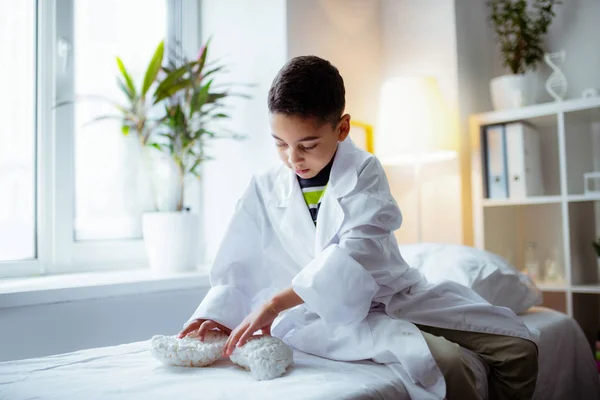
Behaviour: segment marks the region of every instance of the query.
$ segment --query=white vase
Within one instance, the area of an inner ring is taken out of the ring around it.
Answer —
[[[199,246],[200,224],[199,215],[188,212],[150,212],[143,215],[143,234],[145,246],[151,269],[160,274],[172,272],[189,272],[197,270],[199,262]]]
[[[492,105],[495,110],[513,109],[530,105],[535,104],[538,86],[537,75],[531,72],[526,74],[518,74],[502,75],[491,80],[490,87],[492,101]]]

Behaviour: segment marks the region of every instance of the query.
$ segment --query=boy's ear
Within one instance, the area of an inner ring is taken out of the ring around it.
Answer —
[[[344,114],[341,118],[338,127],[338,141],[341,142],[345,140],[348,136],[350,131],[350,124],[351,116],[348,114]]]

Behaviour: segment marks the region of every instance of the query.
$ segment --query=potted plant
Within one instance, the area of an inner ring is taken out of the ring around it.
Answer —
[[[120,120],[123,135],[136,134],[139,153],[145,163],[146,176],[153,191],[154,210],[144,213],[142,220],[142,231],[150,267],[158,272],[195,270],[199,262],[199,236],[200,226],[199,216],[186,207],[184,195],[187,181],[192,177],[199,179],[201,163],[211,158],[205,154],[205,144],[208,139],[229,138],[238,139],[242,137],[219,127],[214,123],[229,117],[224,111],[225,107],[224,100],[230,96],[249,97],[242,94],[230,92],[230,84],[213,85],[213,76],[224,70],[224,66],[207,63],[208,41],[195,60],[172,56],[165,64],[164,42],[160,42],[149,63],[141,86],[137,87],[121,58],[116,58],[119,74],[117,84],[125,96],[125,104],[101,97],[113,106],[115,114],[99,116],[90,122],[108,119]],[[158,188],[156,170],[171,170],[171,184]],[[73,103],[73,101],[62,101],[57,106]],[[98,96],[87,96],[82,98],[98,99]],[[171,202],[158,200],[176,198]],[[173,54],[179,53],[175,48]]]
[[[499,43],[502,52],[503,66],[510,69],[510,73],[491,79],[490,86],[493,107],[497,110],[527,106],[535,103],[538,84],[538,78],[534,72],[538,64],[544,58],[543,39],[554,16],[554,6],[561,4],[561,0],[532,0],[532,7],[528,7],[527,0],[489,0],[488,5],[490,12],[489,19],[493,25],[497,42]]]
[[[197,179],[201,177],[199,169],[202,163],[210,158],[205,151],[205,141],[220,138],[239,139],[243,137],[217,128],[215,122],[229,118],[222,100],[229,96],[247,96],[225,90],[217,90],[212,79],[213,74],[222,71],[223,66],[207,66],[206,60],[208,49],[208,43],[202,50],[197,60],[190,61],[184,58],[179,61],[180,67],[173,63],[168,67],[163,67],[164,75],[159,79],[156,93],[155,104],[163,104],[164,114],[158,121],[156,133],[149,144],[166,155],[169,162],[168,166],[173,178],[174,206],[172,210],[145,213],[143,217],[143,234],[150,263],[156,270],[194,270],[198,262],[199,232],[200,219],[198,215],[189,211],[185,204],[185,190],[189,179]]]

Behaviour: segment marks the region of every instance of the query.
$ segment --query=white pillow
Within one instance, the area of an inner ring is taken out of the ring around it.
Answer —
[[[466,246],[458,245],[427,243],[399,245],[402,256],[410,266],[419,269],[429,282],[436,283],[446,280],[457,282],[470,288],[493,305],[508,307],[517,314],[521,314],[533,306],[542,304],[542,293],[535,285],[529,276],[519,271],[506,260],[499,256],[490,252]]]

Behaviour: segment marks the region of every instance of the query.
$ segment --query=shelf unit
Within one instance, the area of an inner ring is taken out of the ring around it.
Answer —
[[[600,97],[542,104],[511,110],[505,110],[479,114],[470,116],[471,157],[474,235],[475,246],[495,253],[505,258],[518,268],[524,270],[525,244],[534,241],[537,245],[537,256],[542,268],[547,258],[551,257],[557,261],[562,280],[553,282],[535,282],[544,294],[544,305],[566,313],[578,321],[591,343],[595,340],[600,327],[600,264],[591,245],[592,241],[600,236],[600,194],[585,194],[583,174],[587,172],[600,171]],[[539,133],[543,176],[545,191],[543,195],[523,198],[487,199],[484,191],[482,135],[486,126],[518,121],[526,122],[534,126]]]

